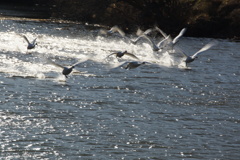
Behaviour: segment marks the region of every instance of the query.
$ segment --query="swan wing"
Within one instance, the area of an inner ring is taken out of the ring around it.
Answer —
[[[143,37],[149,41],[152,45],[153,49],[155,50],[159,49],[152,39],[146,35],[143,35]]]
[[[167,36],[167,34],[160,29],[160,28],[156,26],[155,29],[162,34],[162,35],[165,39]]]
[[[125,55],[127,55],[131,57],[139,60],[139,58],[133,54],[131,53],[127,53],[129,52],[125,53]]]
[[[151,28],[146,30],[142,33],[146,35],[152,32],[153,30]]]
[[[114,52],[116,53],[112,53],[105,58],[107,58],[113,55],[116,55],[118,53]]]
[[[74,67],[79,65],[80,64],[85,63],[90,59],[86,58],[83,58],[83,59],[79,61],[72,65],[70,66],[74,66]]]
[[[183,35],[186,31],[186,28],[183,28],[178,35],[178,36],[175,37],[172,42],[173,42],[173,44],[177,43],[178,41]]]
[[[100,29],[99,32],[99,34],[104,35],[105,35],[109,32],[105,29]]]
[[[32,44],[35,44],[36,43],[36,39],[38,38],[35,38],[32,42]]]
[[[164,45],[164,43],[169,39],[170,35],[167,36],[167,37],[160,41],[157,45],[159,47],[165,46]]]
[[[122,29],[121,29],[117,26],[113,26],[109,31],[109,33],[111,33],[118,32],[123,38],[125,35],[125,34]]]
[[[22,36],[29,45],[30,43],[29,41],[25,35]]]
[[[152,32],[153,30],[151,28],[144,31],[142,31],[142,30],[138,28],[138,29],[136,33],[137,36],[140,36],[144,34],[146,35]]]
[[[175,46],[176,51],[177,50],[182,54],[184,55],[182,56],[189,57],[179,46]]]
[[[200,54],[208,50],[215,45],[217,45],[217,42],[215,41],[211,41],[213,42],[210,42],[203,47],[193,55],[192,54],[192,58],[194,58],[198,56]]]
[[[142,38],[144,38],[142,37],[146,34],[143,34],[139,36],[135,39],[130,39],[131,43],[135,44]]]
[[[59,67],[63,69],[65,68],[61,65],[54,62],[48,58],[47,61],[49,63],[57,67]]]

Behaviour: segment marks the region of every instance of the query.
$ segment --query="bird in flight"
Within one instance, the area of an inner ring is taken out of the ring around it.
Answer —
[[[56,64],[58,63],[51,61],[53,60],[47,59],[48,62],[53,65],[57,67],[62,68],[62,73],[67,79],[68,77],[68,75],[72,72],[73,68],[74,68],[79,64],[83,62],[78,62],[74,64],[69,67],[63,66],[59,64]]]
[[[161,30],[161,29],[156,26],[155,29],[162,34],[162,35],[166,40],[167,38],[167,43],[165,43],[163,47],[168,46],[169,46],[172,50],[174,46],[178,43],[180,38],[183,36],[186,31],[186,28],[183,28],[180,32],[174,39],[170,38],[168,37],[170,36],[166,36],[168,35]]]
[[[37,46],[36,39],[38,38],[35,38],[31,43],[25,35],[22,35],[22,36],[28,44],[27,49],[29,50],[35,48],[36,44]]]
[[[116,57],[120,58],[124,56],[125,55],[129,56],[136,59],[140,59],[133,54],[126,51],[120,52],[122,51],[119,52],[115,52],[107,56],[108,57],[114,55],[116,55]]]
[[[188,56],[182,49],[181,52],[186,58],[184,62],[186,63],[186,67],[187,67],[189,63],[193,62],[197,57],[198,59],[198,55],[199,55],[208,50],[212,47],[216,45],[217,43],[216,41],[212,41],[210,42],[204,46],[198,51],[191,56]]]
[[[134,69],[142,65],[147,64],[149,63],[147,62],[133,61],[128,61],[123,63],[119,66],[115,68],[123,68],[127,70]]]

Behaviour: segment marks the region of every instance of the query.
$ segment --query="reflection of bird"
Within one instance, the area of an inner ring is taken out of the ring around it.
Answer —
[[[109,55],[108,57],[112,55],[117,55],[115,56],[121,58],[122,56],[127,55],[133,58],[138,59],[139,59],[139,58],[135,56],[136,55],[130,53],[126,51],[122,52],[115,52]]]
[[[65,75],[66,78],[68,78],[67,75],[68,75],[72,72],[73,68],[76,68],[74,67],[81,63],[81,62],[76,63],[72,65],[70,66],[72,67],[65,67],[54,62],[49,59],[47,59],[48,62],[55,66],[59,67],[63,69],[62,74]]]
[[[212,47],[213,46],[217,44],[217,42],[215,41],[213,41],[207,44],[202,48],[191,56],[189,56],[181,50],[181,54],[182,52],[183,54],[186,58],[185,62],[186,64],[186,68],[187,66],[187,64],[192,62],[197,58],[199,58],[197,56],[202,53],[206,51]]]
[[[38,38],[36,38],[30,43],[26,36],[25,35],[21,36],[25,39],[28,44],[27,49],[31,49],[35,48],[35,45],[37,45],[36,40]]]

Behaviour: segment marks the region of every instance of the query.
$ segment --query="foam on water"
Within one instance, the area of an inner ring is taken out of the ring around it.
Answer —
[[[26,26],[27,28],[27,23],[24,27],[18,28],[12,28],[19,31],[20,30],[24,32],[21,33],[12,31],[10,32],[1,32],[1,36],[0,41],[1,41],[0,48],[4,51],[8,53],[7,55],[3,54],[1,60],[4,67],[1,68],[1,72],[11,73],[12,76],[33,76],[37,78],[45,78],[44,74],[54,71],[58,71],[54,67],[50,65],[45,63],[43,57],[49,57],[55,59],[57,58],[66,62],[67,60],[67,63],[82,60],[90,59],[98,63],[107,64],[115,67],[119,64],[118,60],[114,57],[107,61],[105,58],[110,54],[115,51],[122,51],[126,50],[131,52],[135,54],[139,57],[141,61],[146,61],[151,63],[160,64],[166,67],[176,66],[175,61],[173,56],[168,54],[168,52],[160,53],[154,53],[148,43],[133,45],[128,42],[126,42],[118,37],[107,37],[97,36],[93,37],[91,36],[85,37],[87,36],[82,37],[80,32],[79,36],[71,37],[66,37],[57,35],[51,35],[54,28],[49,28],[49,33],[43,34],[37,34],[36,32],[23,31]],[[36,37],[38,45],[35,49],[29,51],[28,52],[26,48],[27,44],[20,34],[27,36],[30,41]],[[123,57],[126,61],[133,60],[133,59],[127,57]],[[26,58],[22,60],[23,56]],[[70,65],[68,64],[61,64],[64,65]]]
[[[98,36],[98,29],[89,31],[78,25],[16,21],[1,21],[0,29],[1,33],[0,42],[0,77],[1,91],[2,95],[0,101],[1,152],[0,159],[20,159],[24,158],[39,159],[77,159],[81,158],[90,159],[96,158],[101,159],[230,159],[239,158],[239,94],[240,72],[238,66],[239,53],[238,55],[239,44],[221,40],[219,47],[214,47],[207,53],[191,64],[192,70],[185,70],[184,58],[178,51],[164,52],[160,54],[154,54],[148,42],[143,40],[135,46],[116,36]],[[106,58],[113,51],[128,51],[136,55],[142,61],[150,62],[132,70],[125,70],[117,66],[128,61],[137,61],[124,55],[120,60],[113,56]],[[194,53],[212,39],[190,38],[183,37],[178,44],[189,54]],[[61,74],[62,69],[48,63],[47,58],[65,67],[82,61],[67,78]],[[37,37],[38,46],[26,54],[26,41],[18,34],[24,34],[30,39]]]

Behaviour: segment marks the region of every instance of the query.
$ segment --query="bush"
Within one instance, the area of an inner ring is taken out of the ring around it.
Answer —
[[[142,27],[144,29],[157,25],[159,26],[168,33],[177,33],[184,27],[189,27],[187,34],[191,36],[203,36],[210,37],[208,36],[222,37],[220,36],[231,37],[236,36],[240,37],[238,29],[240,27],[239,20],[240,5],[239,0],[162,0],[89,0],[85,1],[81,0],[49,0],[51,6],[55,6],[52,10],[52,17],[91,23],[97,23],[111,26],[118,25],[126,31],[135,31],[138,26]],[[229,32],[225,33],[227,29]]]

